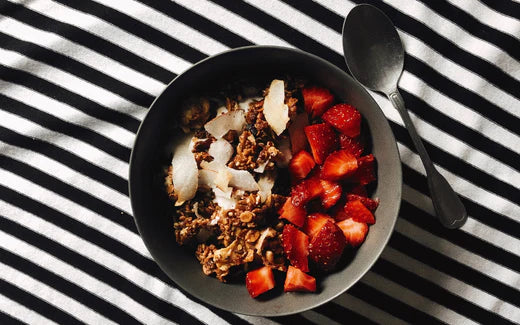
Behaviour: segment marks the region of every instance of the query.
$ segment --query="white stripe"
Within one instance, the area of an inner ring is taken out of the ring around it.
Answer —
[[[36,152],[8,144],[4,142],[0,141],[0,150],[1,154],[12,158],[29,165],[63,182],[95,197],[131,215],[132,213],[128,196],[122,194],[91,178],[87,175],[80,173],[57,161]]]
[[[105,318],[96,312],[73,299],[65,295],[46,284],[39,281],[1,262],[0,263],[0,277],[15,286],[62,310],[75,318],[87,323],[98,324],[116,324],[110,320]],[[13,246],[14,243],[18,244],[18,240],[0,230],[0,236],[2,245],[10,245],[10,247],[3,247],[7,250],[10,250],[14,255],[24,251],[23,242],[20,242],[20,246]],[[37,255],[25,255],[24,258],[32,258],[37,260],[41,257]]]
[[[400,325],[408,323],[400,319],[395,316],[388,313],[348,293],[348,291],[333,300],[335,302],[344,307],[354,311],[377,323],[381,324],[390,325]]]
[[[497,313],[514,322],[516,319],[520,319],[520,309],[484,291],[463,282],[431,267],[400,252],[390,247],[386,247],[382,255],[385,260],[397,265],[410,272],[414,273],[422,278],[435,284],[445,289],[453,294],[462,298],[469,302],[478,306],[490,312]]]
[[[71,152],[95,165],[100,167],[121,177],[126,180],[128,176],[128,164],[119,160],[91,145],[71,137],[45,128],[33,122],[2,110],[0,106],[0,125],[21,134],[42,140],[53,144],[67,151]]]
[[[136,1],[130,0],[126,0],[118,1],[117,4],[112,1],[106,0],[93,0],[125,14],[150,26],[163,33],[167,34],[171,37],[176,39],[206,54],[211,55],[228,50],[228,47],[213,39],[201,33],[195,29],[180,22],[156,10]]]
[[[16,100],[55,117],[63,122],[72,124],[95,132],[129,149],[132,145],[135,137],[135,134],[125,129],[108,122],[96,118],[88,115],[81,111],[73,107],[42,94],[24,86],[4,81],[0,79],[0,89],[2,89],[2,93],[8,97]],[[114,156],[115,159],[120,159],[118,158]]]
[[[369,271],[360,281],[410,306],[442,321],[451,324],[478,324],[473,321],[419,294],[371,271]]]
[[[0,293],[0,306],[2,306],[2,312],[3,312],[18,320],[27,324],[58,324],[49,319],[22,305],[17,302],[12,300],[5,296]]]
[[[3,49],[0,49],[0,62],[4,65],[24,71],[84,97],[109,109],[130,115],[140,120],[143,119],[147,111],[144,107],[135,104],[123,98],[119,95],[111,92],[90,82],[80,78],[74,75],[44,63],[32,59],[16,52]]]
[[[153,96],[157,94],[157,90],[162,88],[163,83],[125,66],[119,62],[98,53],[88,48],[64,38],[56,34],[48,32],[35,28],[6,16],[0,15],[0,30],[5,33],[21,40],[33,43],[50,50],[71,58],[83,64],[124,83],[132,86]],[[30,2],[28,4],[41,3],[39,2]]]
[[[19,224],[52,240],[59,238],[59,243],[62,245],[120,275],[149,293],[169,303],[174,304],[207,324],[224,324],[224,321],[205,307],[194,302],[187,297],[181,292],[158,279],[145,273],[133,265],[129,263],[110,252],[102,248],[46,221],[17,207],[11,205],[0,200],[0,207],[2,207],[2,211],[7,211],[6,216],[10,220]],[[119,301],[113,300],[109,300],[114,302],[119,306]],[[51,266],[44,266],[47,268],[53,267]]]
[[[199,15],[206,18],[227,29],[239,35],[253,43],[264,45],[270,45],[294,47],[280,38],[271,34],[269,32],[250,21],[218,5],[206,0],[190,1],[192,0],[173,0],[177,3]]]

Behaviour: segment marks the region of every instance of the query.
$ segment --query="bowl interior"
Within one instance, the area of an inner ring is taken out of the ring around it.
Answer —
[[[343,71],[318,57],[297,50],[274,47],[247,47],[229,51],[207,59],[197,64],[171,82],[152,105],[139,130],[131,156],[129,185],[131,201],[136,224],[149,251],[162,270],[178,285],[192,295],[212,305],[230,311],[250,315],[277,316],[300,312],[317,306],[339,295],[355,283],[373,264],[379,256],[391,235],[399,210],[401,195],[401,166],[395,140],[388,123],[381,110],[367,92]],[[376,158],[378,179],[372,196],[380,198],[380,205],[375,214],[377,221],[370,229],[367,239],[357,252],[346,261],[341,269],[318,279],[318,289],[316,294],[293,293],[282,294],[282,288],[263,299],[251,299],[243,283],[224,284],[212,277],[205,276],[193,252],[176,244],[173,228],[172,207],[164,192],[162,170],[169,163],[173,140],[178,132],[177,124],[180,102],[188,96],[213,87],[217,81],[236,80],[237,76],[271,73],[276,76],[286,73],[302,75],[315,83],[331,90],[338,100],[352,104],[361,112],[365,121],[365,133],[369,133],[372,141],[372,152]]]

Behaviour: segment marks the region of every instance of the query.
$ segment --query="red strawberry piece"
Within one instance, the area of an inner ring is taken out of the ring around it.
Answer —
[[[347,244],[353,247],[356,247],[362,244],[365,239],[369,229],[368,225],[365,223],[355,221],[351,218],[343,220],[337,223],[337,225],[343,232]]]
[[[328,209],[335,205],[340,198],[342,193],[342,187],[338,184],[330,181],[324,180],[320,180],[321,185],[323,189],[323,191],[321,195],[322,204],[323,208]]]
[[[248,272],[246,276],[246,287],[250,295],[254,298],[263,293],[270,290],[275,287],[275,282],[273,272],[269,266],[265,266],[258,269]]]
[[[306,218],[306,222],[304,227],[303,230],[311,239],[317,234],[328,221],[333,222],[335,221],[332,218],[326,214],[322,213],[315,213],[310,215]]]
[[[352,178],[355,182],[357,182],[361,185],[366,185],[376,180],[375,172],[374,167],[374,156],[371,154],[358,158],[358,168],[355,174]]]
[[[348,151],[356,157],[360,157],[364,150],[364,146],[361,141],[360,137],[352,138],[344,134],[340,134],[339,136],[339,140],[340,148]]]
[[[356,157],[350,153],[346,150],[340,150],[330,154],[326,159],[323,165],[321,173],[321,178],[326,180],[337,181],[353,175],[356,171],[358,167],[358,163]]]
[[[305,272],[309,272],[308,264],[308,260],[307,256],[309,255],[308,247],[309,243],[309,237],[304,233],[300,231],[292,225],[288,224],[284,226],[282,234],[282,244],[284,251],[285,255],[293,266],[297,267]]]
[[[302,93],[304,101],[305,106],[305,110],[314,118],[319,117],[331,106],[334,101],[334,97],[328,89],[316,87],[311,87],[302,89]]]
[[[348,201],[345,206],[344,210],[348,217],[353,219],[354,221],[361,222],[369,224],[375,224],[375,219],[372,213],[363,204],[359,199],[354,201]]]
[[[298,291],[315,292],[316,290],[316,279],[313,277],[303,272],[299,269],[290,265],[288,268],[284,285],[284,292]]]
[[[299,227],[301,227],[305,224],[306,212],[305,208],[298,206],[293,206],[290,196],[285,202],[278,212],[281,216],[278,218],[285,219]]]
[[[294,155],[302,150],[307,150],[308,146],[307,138],[303,130],[305,126],[309,125],[308,117],[308,113],[299,113],[294,119],[288,129],[291,145],[291,150]]]
[[[361,120],[361,114],[353,107],[347,104],[337,104],[329,109],[322,115],[322,119],[331,125],[340,132],[350,137],[356,137],[360,134]]]
[[[305,178],[314,167],[315,163],[313,157],[307,151],[303,150],[299,152],[294,156],[293,156],[289,163],[289,171],[294,179],[299,180]]]
[[[337,149],[338,143],[338,139],[336,134],[332,128],[327,124],[323,123],[306,126],[304,129],[308,141],[310,145],[313,156],[316,163],[320,165],[324,162],[326,157],[333,151]]]
[[[372,199],[365,196],[363,196],[355,194],[348,194],[347,197],[347,201],[352,201],[359,200],[366,208],[372,212],[374,212],[377,208],[379,204],[379,199]]]
[[[291,195],[292,204],[298,207],[302,207],[306,204],[311,200],[322,195],[323,189],[321,186],[320,180],[314,177],[307,179],[303,180],[292,188]]]
[[[330,221],[327,221],[319,232],[313,237],[309,246],[309,256],[316,264],[319,268],[325,271],[332,270],[340,259],[346,244],[344,235],[339,227],[334,223]]]

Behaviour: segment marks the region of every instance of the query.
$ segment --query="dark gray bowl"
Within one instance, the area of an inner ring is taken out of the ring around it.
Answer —
[[[243,314],[263,316],[280,316],[304,311],[319,306],[344,292],[361,278],[377,260],[391,236],[400,206],[402,181],[400,160],[394,136],[386,119],[379,107],[365,90],[342,70],[318,57],[298,50],[278,47],[252,46],[232,50],[201,61],[172,81],[154,102],[139,129],[131,156],[129,182],[129,191],[136,224],[146,246],[159,266],[174,282],[190,294],[207,303],[222,309]],[[170,160],[172,139],[178,131],[176,125],[179,103],[188,95],[213,86],[216,79],[232,80],[242,72],[253,73],[260,72],[284,72],[304,75],[314,82],[331,90],[339,101],[347,102],[355,106],[362,114],[368,127],[372,142],[372,152],[376,158],[378,179],[373,196],[380,198],[381,203],[375,214],[377,222],[371,227],[366,241],[353,256],[348,259],[338,271],[318,278],[318,293],[283,293],[281,288],[264,299],[251,299],[243,283],[224,284],[212,277],[205,276],[193,252],[177,245],[174,237],[171,205],[164,194],[161,171]]]

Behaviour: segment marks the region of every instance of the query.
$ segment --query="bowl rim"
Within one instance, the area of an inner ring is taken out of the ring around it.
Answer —
[[[128,190],[132,211],[132,215],[141,239],[153,260],[166,275],[179,289],[204,303],[219,309],[235,313],[252,316],[271,317],[291,315],[310,310],[331,301],[347,291],[365,275],[374,265],[381,256],[389,241],[395,229],[395,226],[398,218],[402,200],[402,170],[401,159],[396,140],[392,130],[390,129],[391,138],[399,163],[397,167],[396,173],[393,177],[398,180],[398,186],[396,186],[396,197],[399,201],[396,211],[396,215],[387,232],[385,237],[379,240],[382,244],[375,258],[371,261],[363,272],[359,272],[350,285],[339,291],[335,294],[311,305],[294,309],[288,312],[265,313],[245,312],[234,311],[215,304],[196,292],[191,292],[180,283],[171,278],[158,260],[154,257],[149,245],[143,236],[143,233],[138,221],[134,214],[135,209],[132,194],[133,163],[135,152],[135,147],[140,135],[141,130],[151,110],[159,99],[167,90],[171,85],[186,74],[209,61],[221,56],[225,56],[231,53],[261,49],[266,50],[272,49],[292,52],[309,57],[343,74],[354,82],[360,85],[361,91],[372,100],[377,108],[387,121],[386,116],[381,108],[367,89],[345,71],[328,61],[314,54],[295,48],[271,45],[250,45],[230,49],[207,57],[197,62],[171,80],[153,100],[139,126],[132,144],[132,148],[129,161],[128,186]]]

